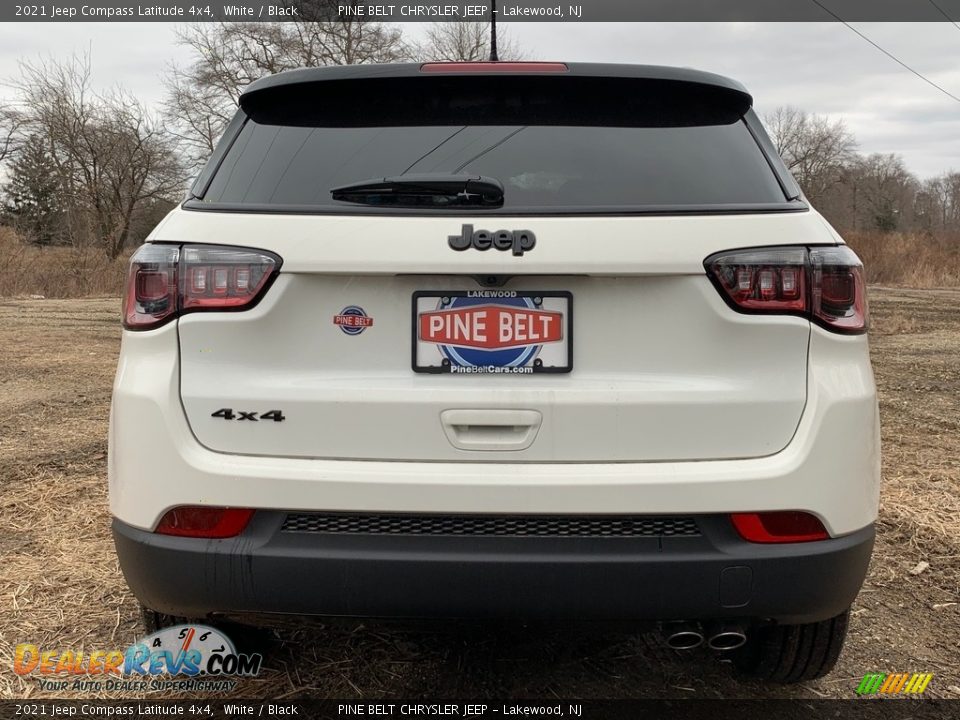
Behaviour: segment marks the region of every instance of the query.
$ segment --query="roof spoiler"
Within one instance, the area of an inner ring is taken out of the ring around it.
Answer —
[[[438,73],[436,63],[422,65],[352,66],[295,70],[264,78],[252,84],[240,97],[240,106],[249,117],[261,124],[313,127],[353,127],[451,125],[597,125],[649,127],[731,124],[743,117],[752,106],[752,98],[741,84],[721,76],[685,69],[654,66],[550,63],[549,72],[542,63],[492,63],[458,64]]]

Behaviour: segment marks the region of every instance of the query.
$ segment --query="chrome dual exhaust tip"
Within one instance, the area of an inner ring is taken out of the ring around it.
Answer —
[[[747,641],[747,636],[741,625],[734,623],[711,623],[705,631],[698,622],[678,622],[664,626],[664,635],[667,646],[674,650],[690,650],[698,647],[705,642],[710,649],[717,651],[727,651],[736,649],[744,645]]]
[[[704,635],[697,623],[677,623],[668,626],[665,632],[666,640],[667,645],[672,649],[677,650],[687,650],[695,648],[702,644],[704,640]]]
[[[716,651],[726,651],[733,650],[742,646],[747,642],[747,637],[742,627],[736,624],[728,623],[721,623],[711,627],[708,632],[708,647]]]

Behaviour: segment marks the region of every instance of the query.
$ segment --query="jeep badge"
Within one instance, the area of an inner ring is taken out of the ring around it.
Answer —
[[[448,243],[451,248],[458,251],[464,251],[471,247],[483,251],[493,248],[503,251],[510,249],[514,256],[522,256],[524,252],[534,249],[536,242],[535,234],[529,230],[500,230],[492,232],[487,230],[474,230],[472,224],[463,224],[460,235],[448,235]]]

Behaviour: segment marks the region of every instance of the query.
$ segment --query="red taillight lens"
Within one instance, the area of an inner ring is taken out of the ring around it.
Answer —
[[[830,538],[821,521],[815,516],[805,512],[789,511],[775,511],[777,512],[739,513],[731,515],[732,524],[743,539],[757,543],[791,543],[815,541]]]
[[[714,255],[706,261],[707,271],[725,296],[735,307],[749,311],[802,313],[805,308],[805,274],[806,248],[784,248],[735,251]]]
[[[221,539],[237,536],[244,530],[254,513],[251,509],[193,506],[181,506],[169,510],[161,519],[154,531],[159,534],[188,537]]]
[[[513,73],[536,72],[568,72],[568,67],[565,63],[555,62],[513,62],[482,61],[478,62],[434,62],[422,64],[420,70],[426,73]]]
[[[233,247],[189,245],[182,248],[180,266],[186,280],[182,285],[181,308],[185,311],[196,309],[235,309],[250,305],[272,280],[280,264],[280,258],[270,253]]]
[[[160,325],[175,316],[178,309],[177,276],[179,252],[179,246],[147,244],[138,249],[131,259],[124,297],[123,322],[125,327],[133,329],[149,329]]]
[[[718,253],[708,258],[704,264],[708,275],[731,307],[740,312],[792,314],[803,316],[830,330],[847,333],[865,332],[868,324],[866,291],[862,265],[856,255],[847,246],[817,247],[806,248],[789,246],[741,250]]]
[[[132,256],[124,301],[124,324],[128,329],[143,330],[154,328],[184,313],[200,310],[237,310],[252,307],[262,296],[279,271],[281,261],[278,256],[264,251],[224,246],[145,244]]]
[[[847,332],[861,332],[868,327],[868,311],[865,279],[862,265],[854,252],[845,246],[810,248],[810,265],[812,278],[811,311],[814,318],[827,328]]]

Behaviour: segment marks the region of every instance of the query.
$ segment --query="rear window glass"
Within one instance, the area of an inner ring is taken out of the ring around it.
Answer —
[[[320,208],[363,211],[362,205],[332,200],[330,190],[342,185],[408,173],[449,173],[482,175],[498,179],[504,186],[503,212],[543,212],[664,207],[782,204],[786,198],[764,155],[744,123],[683,127],[459,126],[373,127],[287,127],[259,124],[248,120],[221,164],[203,198],[207,203],[298,208]]]

